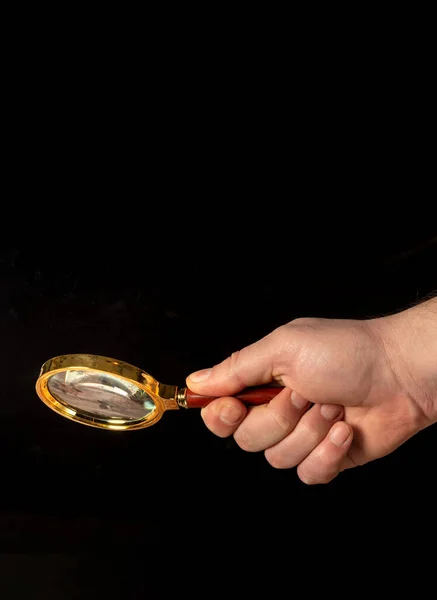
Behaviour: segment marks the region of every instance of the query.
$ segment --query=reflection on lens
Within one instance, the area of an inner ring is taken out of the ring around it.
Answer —
[[[108,373],[77,370],[67,370],[55,374],[48,379],[47,386],[50,393],[56,400],[70,407],[93,414],[99,417],[129,419],[134,420],[146,417],[156,408],[152,398],[143,390],[133,383],[126,381]]]

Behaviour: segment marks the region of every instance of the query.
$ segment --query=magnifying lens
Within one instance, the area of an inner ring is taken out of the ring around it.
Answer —
[[[52,358],[43,364],[36,385],[36,391],[40,399],[50,408],[62,416],[85,425],[110,430],[128,430],[141,429],[156,424],[167,410],[202,408],[216,397],[196,394],[187,388],[163,384],[141,369],[122,361],[103,356],[87,354],[69,354]],[[266,404],[279,393],[282,387],[265,385],[247,388],[235,396],[247,405],[255,405]]]

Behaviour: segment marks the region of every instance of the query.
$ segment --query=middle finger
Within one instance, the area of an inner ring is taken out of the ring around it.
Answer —
[[[284,388],[280,393],[267,404],[250,408],[246,416],[234,433],[234,439],[241,448],[250,452],[257,452],[265,449],[279,442],[292,432],[304,413],[308,410],[310,403],[299,395],[288,388]]]

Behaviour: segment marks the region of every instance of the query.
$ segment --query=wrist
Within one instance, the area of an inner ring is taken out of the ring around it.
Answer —
[[[391,367],[403,393],[412,399],[424,418],[424,426],[437,422],[437,298],[417,305],[402,312],[375,320]]]

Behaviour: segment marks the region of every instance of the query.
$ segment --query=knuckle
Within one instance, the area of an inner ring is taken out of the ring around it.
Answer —
[[[328,453],[323,449],[318,449],[312,454],[311,464],[307,465],[303,464],[298,467],[298,475],[301,480],[308,485],[321,484],[326,484],[332,481],[337,475],[339,471],[339,466],[336,460],[334,463],[329,457]]]
[[[305,356],[308,351],[307,345],[308,335],[321,327],[320,319],[309,317],[302,317],[292,320],[287,324],[280,327],[272,334],[276,336],[275,342],[278,352],[287,357],[287,363],[291,358],[294,365],[305,360]],[[296,371],[296,365],[293,370]]]
[[[200,415],[205,425],[210,429],[213,422],[214,421],[213,416],[211,413],[211,408],[208,406],[201,409]]]
[[[292,421],[276,410],[269,405],[269,411],[272,419],[278,430],[280,434],[288,434],[292,428]]]
[[[271,332],[265,339],[268,340],[269,348],[276,354],[281,354],[284,350],[287,351],[289,346],[292,341],[290,338],[289,325],[286,324],[278,327]]]
[[[292,326],[301,327],[305,328],[312,327],[319,324],[320,320],[318,318],[310,317],[300,317],[291,321],[290,324]]]
[[[288,325],[281,325],[273,330],[269,335],[270,340],[274,340],[276,342],[283,339],[283,338],[287,336],[288,332]]]
[[[309,475],[298,470],[298,476],[301,481],[306,485],[315,485],[316,483],[316,481],[311,477]]]
[[[227,360],[228,364],[229,372],[232,376],[236,378],[239,383],[244,387],[246,385],[242,379],[240,374],[242,362],[242,350],[237,350],[232,353]]]
[[[281,453],[273,452],[269,452],[269,450],[264,451],[264,455],[267,461],[273,468],[277,469],[281,469],[290,468],[293,466],[286,462],[285,457]]]
[[[298,469],[298,475],[302,482],[308,485],[319,485],[317,484],[323,485],[329,483],[335,476],[335,474],[328,472],[321,472],[316,475],[304,469]]]
[[[219,416],[216,409],[210,405],[201,410],[201,417],[207,429],[216,436],[221,438],[228,437],[233,434],[233,427],[224,425]]]
[[[310,425],[306,419],[302,419],[299,425],[302,437],[306,442],[308,446],[315,448],[320,442],[322,437],[320,433],[317,429]]]
[[[255,445],[253,438],[250,435],[243,431],[237,430],[234,434],[234,439],[238,446],[243,450],[249,452],[255,452],[259,449]]]

